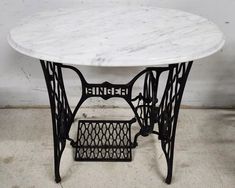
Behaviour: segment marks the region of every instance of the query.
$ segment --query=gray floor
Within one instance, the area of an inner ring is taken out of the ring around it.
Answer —
[[[166,166],[165,159],[156,136],[152,136],[139,139],[139,146],[133,152],[134,157],[132,162],[113,163],[89,162],[74,162],[72,156],[72,150],[69,144],[68,144],[62,157],[61,169],[62,179],[62,183],[58,184],[54,183],[53,170],[53,155],[52,134],[50,114],[48,109],[0,109],[0,188],[21,188],[46,187],[50,188],[57,187],[70,188],[74,187],[85,188],[91,187],[100,188],[112,187],[123,188],[137,187],[142,188],[162,187],[181,188],[197,187],[214,188],[221,187],[230,188],[235,187],[235,111],[231,110],[202,110],[182,109],[179,118],[176,140],[173,181],[170,186],[166,185],[163,181],[166,171]],[[80,117],[85,118],[101,116],[101,118],[119,118],[129,119],[133,113],[126,109],[83,109],[80,113]],[[74,124],[71,135],[75,136],[76,126]],[[137,124],[133,128],[133,132],[137,132]]]

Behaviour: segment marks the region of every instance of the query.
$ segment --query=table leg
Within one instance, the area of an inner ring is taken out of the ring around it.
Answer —
[[[68,138],[68,134],[73,120],[72,117],[72,113],[68,103],[64,86],[62,74],[60,64],[53,63],[49,62],[41,61],[41,65],[43,70],[46,82],[50,102],[52,119],[53,132],[54,150],[54,164],[55,180],[57,183],[61,181],[60,172],[59,173],[60,163],[61,157],[65,147],[66,143],[66,138]]]
[[[167,81],[166,86],[161,102],[159,106],[158,116],[159,138],[161,141],[161,145],[166,158],[168,168],[167,172],[166,183],[171,184],[173,163],[174,151],[175,136],[178,117],[179,110],[182,97],[185,86],[187,79],[189,73],[192,65],[192,61],[188,63],[184,63],[171,65],[168,67],[170,68]]]
[[[179,110],[182,97],[186,82],[193,62],[192,61],[187,63],[173,64],[166,67],[152,67],[146,69],[144,73],[145,77],[143,87],[143,92],[136,97],[132,99],[130,105],[135,113],[138,121],[141,127],[139,132],[135,136],[133,144],[133,148],[138,145],[137,140],[140,135],[145,137],[151,134],[157,134],[159,139],[161,141],[161,145],[166,158],[167,164],[167,176],[165,181],[167,184],[171,184],[173,163],[174,151],[175,136],[178,117]],[[158,92],[159,78],[163,72],[168,72],[168,76],[164,92],[162,96],[158,96]],[[158,131],[155,131],[154,128],[157,123],[158,125]],[[138,74],[133,80],[134,83],[139,77]],[[133,105],[133,102],[137,100],[138,101],[137,105]],[[139,74],[143,75],[143,71]]]

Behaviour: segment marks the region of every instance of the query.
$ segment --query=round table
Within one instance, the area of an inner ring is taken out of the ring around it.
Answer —
[[[55,11],[39,13],[23,20],[9,32],[8,41],[13,48],[23,54],[39,59],[45,76],[50,102],[53,128],[55,181],[60,183],[61,179],[59,169],[61,157],[67,140],[70,141],[71,146],[75,148],[75,160],[80,161],[132,161],[132,149],[138,145],[137,140],[140,135],[145,137],[151,134],[158,135],[167,163],[167,172],[166,183],[170,184],[172,176],[175,134],[180,105],[187,78],[194,60],[208,56],[220,50],[224,44],[224,36],[214,23],[204,18],[182,11],[152,7],[118,6],[114,7],[108,6],[81,8],[73,9],[60,9]],[[78,111],[84,101],[92,97],[100,97],[105,100],[115,97],[123,98],[129,104],[135,115],[130,121],[119,120],[79,120],[78,125],[78,135],[76,141],[69,137],[69,132]],[[88,83],[80,71],[72,65],[123,67],[143,66],[147,68],[140,72],[128,84],[113,84],[106,82],[100,84]],[[63,78],[63,69],[70,69],[76,72],[81,81],[82,89],[82,95],[73,111],[68,103]],[[163,73],[168,75],[165,84],[164,93],[158,94],[158,87],[160,78]],[[134,97],[132,90],[137,80],[143,81],[143,91]],[[131,140],[131,126],[136,120],[140,127],[139,132]]]

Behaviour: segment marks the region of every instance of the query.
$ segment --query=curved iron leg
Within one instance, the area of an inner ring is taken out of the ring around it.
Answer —
[[[190,71],[193,62],[187,62],[189,63],[174,64],[169,66],[169,72],[165,90],[161,102],[159,106],[158,122],[159,130],[159,138],[161,141],[161,145],[166,158],[167,164],[167,176],[165,182],[169,184],[171,183],[172,177],[173,160],[174,154],[174,148],[176,128],[177,124],[178,116],[180,105],[188,75]]]
[[[51,110],[52,122],[53,130],[54,152],[54,165],[55,179],[56,183],[60,182],[61,180],[59,169],[60,167],[60,160],[66,144],[66,138],[68,137],[68,133],[70,129],[72,120],[72,113],[68,103],[65,91],[61,69],[60,64],[55,63],[47,62],[41,60],[41,64],[45,78],[50,102]]]
[[[165,180],[166,183],[169,184],[171,183],[172,177],[173,162],[174,152],[174,142],[173,142],[170,150],[171,154],[169,159],[167,159],[167,176]]]
[[[55,182],[58,183],[61,181],[60,173],[59,168],[60,170],[60,162],[61,156],[57,156],[56,154],[56,150],[57,146],[55,144],[54,146],[54,168],[55,178]]]

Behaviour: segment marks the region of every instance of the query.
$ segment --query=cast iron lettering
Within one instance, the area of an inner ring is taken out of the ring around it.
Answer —
[[[85,87],[85,96],[88,97],[101,97],[106,100],[112,97],[115,97],[128,98],[129,95],[130,97],[129,88],[125,85],[118,85],[112,84],[108,82],[105,82],[101,84],[86,84]]]

